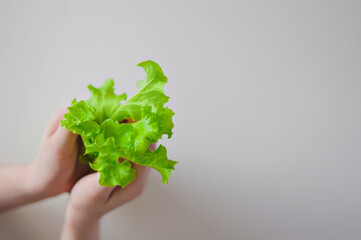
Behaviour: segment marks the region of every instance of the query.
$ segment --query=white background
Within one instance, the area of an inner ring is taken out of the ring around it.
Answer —
[[[180,162],[170,179],[169,185],[162,185],[159,174],[152,171],[149,187],[141,198],[106,215],[102,222],[102,239],[152,240],[217,239],[274,240],[361,240],[361,44],[361,18],[359,1],[165,1],[65,1],[12,1],[0,0],[0,164],[28,163],[35,159],[46,123],[57,110],[68,106],[73,98],[87,99],[90,95],[86,87],[89,83],[99,87],[106,78],[114,78],[117,94],[125,91],[131,95],[136,92],[136,81],[144,77],[143,71],[135,66],[141,61],[151,59],[159,63],[169,80],[165,90],[171,99],[168,105],[176,112],[174,138],[162,141],[168,149],[170,159]],[[59,237],[68,196],[64,194],[57,197],[0,214],[0,239],[55,239]]]

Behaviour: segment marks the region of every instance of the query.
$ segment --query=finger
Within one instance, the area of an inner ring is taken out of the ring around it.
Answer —
[[[135,182],[136,183],[144,185],[144,187],[145,187],[147,183],[150,170],[150,168],[148,167],[143,166],[135,164],[134,163],[134,168],[136,172],[136,178],[133,183]]]
[[[86,182],[86,186],[84,189],[91,198],[96,201],[101,201],[106,202],[108,199],[110,194],[114,189],[114,188],[102,186],[99,183],[100,172],[96,172],[88,175],[82,178],[80,181],[84,181]]]
[[[146,187],[150,170],[150,168],[148,167],[138,165],[134,165],[135,173],[136,176],[134,181],[125,187],[124,189],[119,187],[119,188],[114,189],[109,199],[109,203],[112,207],[113,208],[117,207],[134,199],[138,197],[142,194]]]
[[[53,135],[57,129],[60,124],[60,120],[63,119],[65,113],[67,113],[67,110],[65,109],[61,109],[63,110],[59,110],[56,114],[55,113],[52,117],[46,129],[45,133],[45,137],[49,137]]]
[[[149,145],[149,149],[152,151],[155,151],[157,147],[156,143],[153,143]]]
[[[50,136],[55,142],[58,146],[64,146],[64,145],[68,146],[73,145],[76,143],[78,135],[73,134],[73,133],[68,130],[67,130],[59,124],[58,125],[54,133]]]

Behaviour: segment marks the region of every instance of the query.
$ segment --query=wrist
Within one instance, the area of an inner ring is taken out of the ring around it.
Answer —
[[[99,240],[99,227],[100,217],[88,216],[79,211],[75,211],[72,207],[68,205],[66,212],[65,221],[62,232],[62,236],[61,239],[72,240]]]
[[[23,183],[25,193],[29,196],[33,198],[35,198],[39,200],[46,198],[47,198],[46,189],[44,182],[39,181],[39,177],[37,176],[36,175],[36,171],[34,171],[34,167],[33,163],[29,163],[29,164],[24,165],[23,174],[24,175],[26,180],[24,184]]]
[[[70,216],[66,216],[65,221],[65,226],[68,230],[69,229],[74,232],[81,232],[83,228],[84,229],[89,229],[89,227],[96,227],[99,225],[100,219],[98,218],[85,218],[72,215],[70,218]]]
[[[65,220],[67,225],[74,227],[78,227],[91,225],[98,224],[102,216],[93,212],[92,213],[92,209],[87,209],[89,210],[74,207],[71,203],[71,201],[69,201],[69,203],[67,207],[66,212]]]
[[[19,206],[37,201],[42,199],[42,197],[39,190],[36,190],[31,183],[30,166],[31,165],[23,164],[21,165],[17,165],[2,167],[0,170],[0,175],[2,179],[7,180],[0,187],[0,191],[7,194],[0,195],[0,211],[12,208]]]

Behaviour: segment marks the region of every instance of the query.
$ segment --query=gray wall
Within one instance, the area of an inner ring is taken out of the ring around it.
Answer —
[[[142,70],[136,68],[136,63],[149,59],[159,62],[169,80],[165,90],[171,98],[169,106],[176,111],[174,138],[162,142],[167,146],[170,158],[180,162],[167,187],[162,185],[157,172],[152,172],[149,187],[141,198],[108,214],[102,221],[102,239],[154,240],[165,239],[179,240],[190,239],[302,240],[361,239],[361,102],[361,22],[359,1],[122,1],[48,1],[12,1],[0,0],[0,132],[1,164],[27,163],[35,158],[45,126],[53,113],[69,105],[72,98],[85,99],[90,95],[86,88],[87,84],[99,85],[107,78],[115,78],[117,92],[127,91],[131,96],[136,90],[136,81],[144,77]],[[60,232],[68,196],[64,195],[20,208],[0,215],[0,239],[57,239]]]

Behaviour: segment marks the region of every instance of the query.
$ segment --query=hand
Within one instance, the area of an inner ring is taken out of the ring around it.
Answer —
[[[120,206],[140,196],[144,190],[147,184],[150,168],[138,165],[134,165],[136,172],[136,176],[135,180],[124,188],[124,189],[118,186],[112,188],[101,186],[98,184],[100,174],[98,172],[87,175],[78,181],[74,186],[71,192],[66,214],[66,219],[61,239],[65,239],[70,240],[75,239],[79,240],[84,239],[99,239],[99,221],[103,215],[115,208]]]
[[[13,165],[0,167],[0,211],[10,209],[22,205],[33,202],[65,192],[70,191],[76,181],[89,172],[90,168],[87,164],[81,164],[78,160],[78,143],[81,139],[77,136],[60,127],[60,120],[66,112],[64,110],[57,113],[50,122],[42,142],[39,153],[35,161],[29,164]]]
[[[90,169],[87,164],[81,164],[78,160],[78,150],[80,138],[67,130],[63,127],[60,126],[60,122],[67,110],[62,110],[55,115],[50,122],[47,128],[36,160],[28,165],[28,184],[33,191],[39,194],[44,198],[54,196],[65,192],[69,192],[78,179],[85,175]]]

